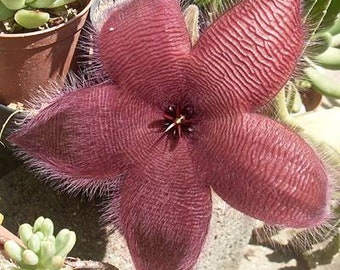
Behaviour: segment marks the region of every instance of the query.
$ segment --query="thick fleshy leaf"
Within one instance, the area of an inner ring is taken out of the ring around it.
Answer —
[[[194,80],[199,84],[195,86],[199,92],[203,91],[210,94],[205,96],[206,101],[215,106],[220,103],[219,107],[224,106],[225,110],[247,110],[256,106],[262,105],[271,98],[281,89],[292,74],[302,50],[304,43],[303,27],[301,23],[301,0],[279,0],[275,1],[261,0],[245,0],[229,10],[207,29],[202,35],[192,52],[192,69]]]
[[[100,33],[98,41],[100,58],[105,70],[109,76],[127,91],[130,91],[153,103],[158,103],[162,104],[164,96],[173,95],[181,88],[183,78],[182,65],[180,59],[185,57],[190,52],[191,44],[179,4],[178,0],[136,0],[132,1],[124,1],[116,6],[107,21],[103,26]]]
[[[145,106],[139,101],[120,95],[117,87],[108,85],[100,85],[95,87],[81,89],[63,96],[41,111],[22,128],[10,137],[10,141],[21,148],[41,166],[56,177],[68,178],[76,183],[69,180],[69,184],[80,187],[94,183],[98,180],[112,179],[123,173],[130,164],[128,152],[134,153],[137,146],[141,144],[150,147],[144,139],[146,133],[150,133],[148,126],[154,113],[149,106]],[[144,149],[140,146],[140,156]]]
[[[194,168],[191,158],[191,149],[187,145],[187,141],[181,139],[174,149],[169,152],[167,138],[165,137],[153,148],[143,162],[134,167],[125,180],[121,191],[120,214],[122,229],[137,270],[167,270],[171,269],[182,270],[190,270],[196,262],[203,245],[207,232],[211,214],[211,192],[209,186],[205,185],[200,176]]]
[[[233,207],[251,216],[269,223],[294,227],[311,227],[322,223],[329,216],[329,189],[328,176],[323,165],[318,157],[310,147],[299,137],[287,128],[267,118],[254,114],[246,114],[233,119],[227,118],[203,123],[200,129],[201,137],[199,142],[201,151],[197,153],[203,170],[207,171],[206,176],[207,180],[218,195]]]
[[[333,124],[338,122],[340,118],[340,107],[334,107],[330,109],[314,111],[309,112],[301,114],[295,115],[291,122],[300,127],[299,132],[302,135],[308,137],[310,142],[316,147],[324,154],[325,153],[330,161],[334,164],[340,164],[340,127]]]

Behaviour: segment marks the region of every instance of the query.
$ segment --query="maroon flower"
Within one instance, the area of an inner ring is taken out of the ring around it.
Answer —
[[[288,128],[253,111],[270,100],[282,88],[293,72],[304,45],[304,31],[301,21],[300,0],[245,0],[224,14],[204,32],[196,45],[191,45],[177,0],[131,0],[116,7],[100,31],[98,41],[100,61],[112,82],[83,88],[63,95],[41,111],[20,130],[11,137],[11,141],[20,147],[39,165],[70,189],[86,188],[102,189],[106,186],[119,187],[119,200],[112,203],[111,211],[117,214],[119,225],[125,237],[137,270],[167,269],[192,269],[199,255],[207,233],[211,214],[211,188],[230,205],[246,214],[270,223],[296,227],[311,227],[321,223],[328,217],[328,177],[324,167],[315,153],[304,141]]]

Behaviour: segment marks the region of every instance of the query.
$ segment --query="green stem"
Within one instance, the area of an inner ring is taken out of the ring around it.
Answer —
[[[287,93],[288,101],[286,105],[287,107],[288,114],[290,114],[292,113],[295,102],[296,94],[297,94],[297,90],[293,83],[289,83],[288,88],[288,95]]]
[[[284,87],[278,94],[275,98],[274,102],[274,106],[276,110],[276,114],[278,119],[283,122],[287,122],[287,121],[290,117],[289,111],[288,111],[286,103],[285,91]]]

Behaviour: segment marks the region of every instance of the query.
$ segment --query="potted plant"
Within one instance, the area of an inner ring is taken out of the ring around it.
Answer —
[[[51,80],[64,80],[69,70],[81,29],[84,25],[88,12],[93,0],[0,0],[0,103],[7,105],[13,102],[23,102],[28,101],[37,95],[37,92],[43,88],[45,92]]]

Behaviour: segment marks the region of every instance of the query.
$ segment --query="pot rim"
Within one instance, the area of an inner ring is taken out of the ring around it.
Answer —
[[[34,36],[51,32],[55,31],[68,25],[73,23],[73,21],[80,17],[81,17],[86,13],[88,12],[91,6],[95,1],[96,0],[88,0],[88,4],[85,6],[83,10],[70,20],[69,20],[65,23],[46,29],[27,33],[18,33],[12,34],[4,33],[0,33],[0,38],[20,38],[25,37]]]

